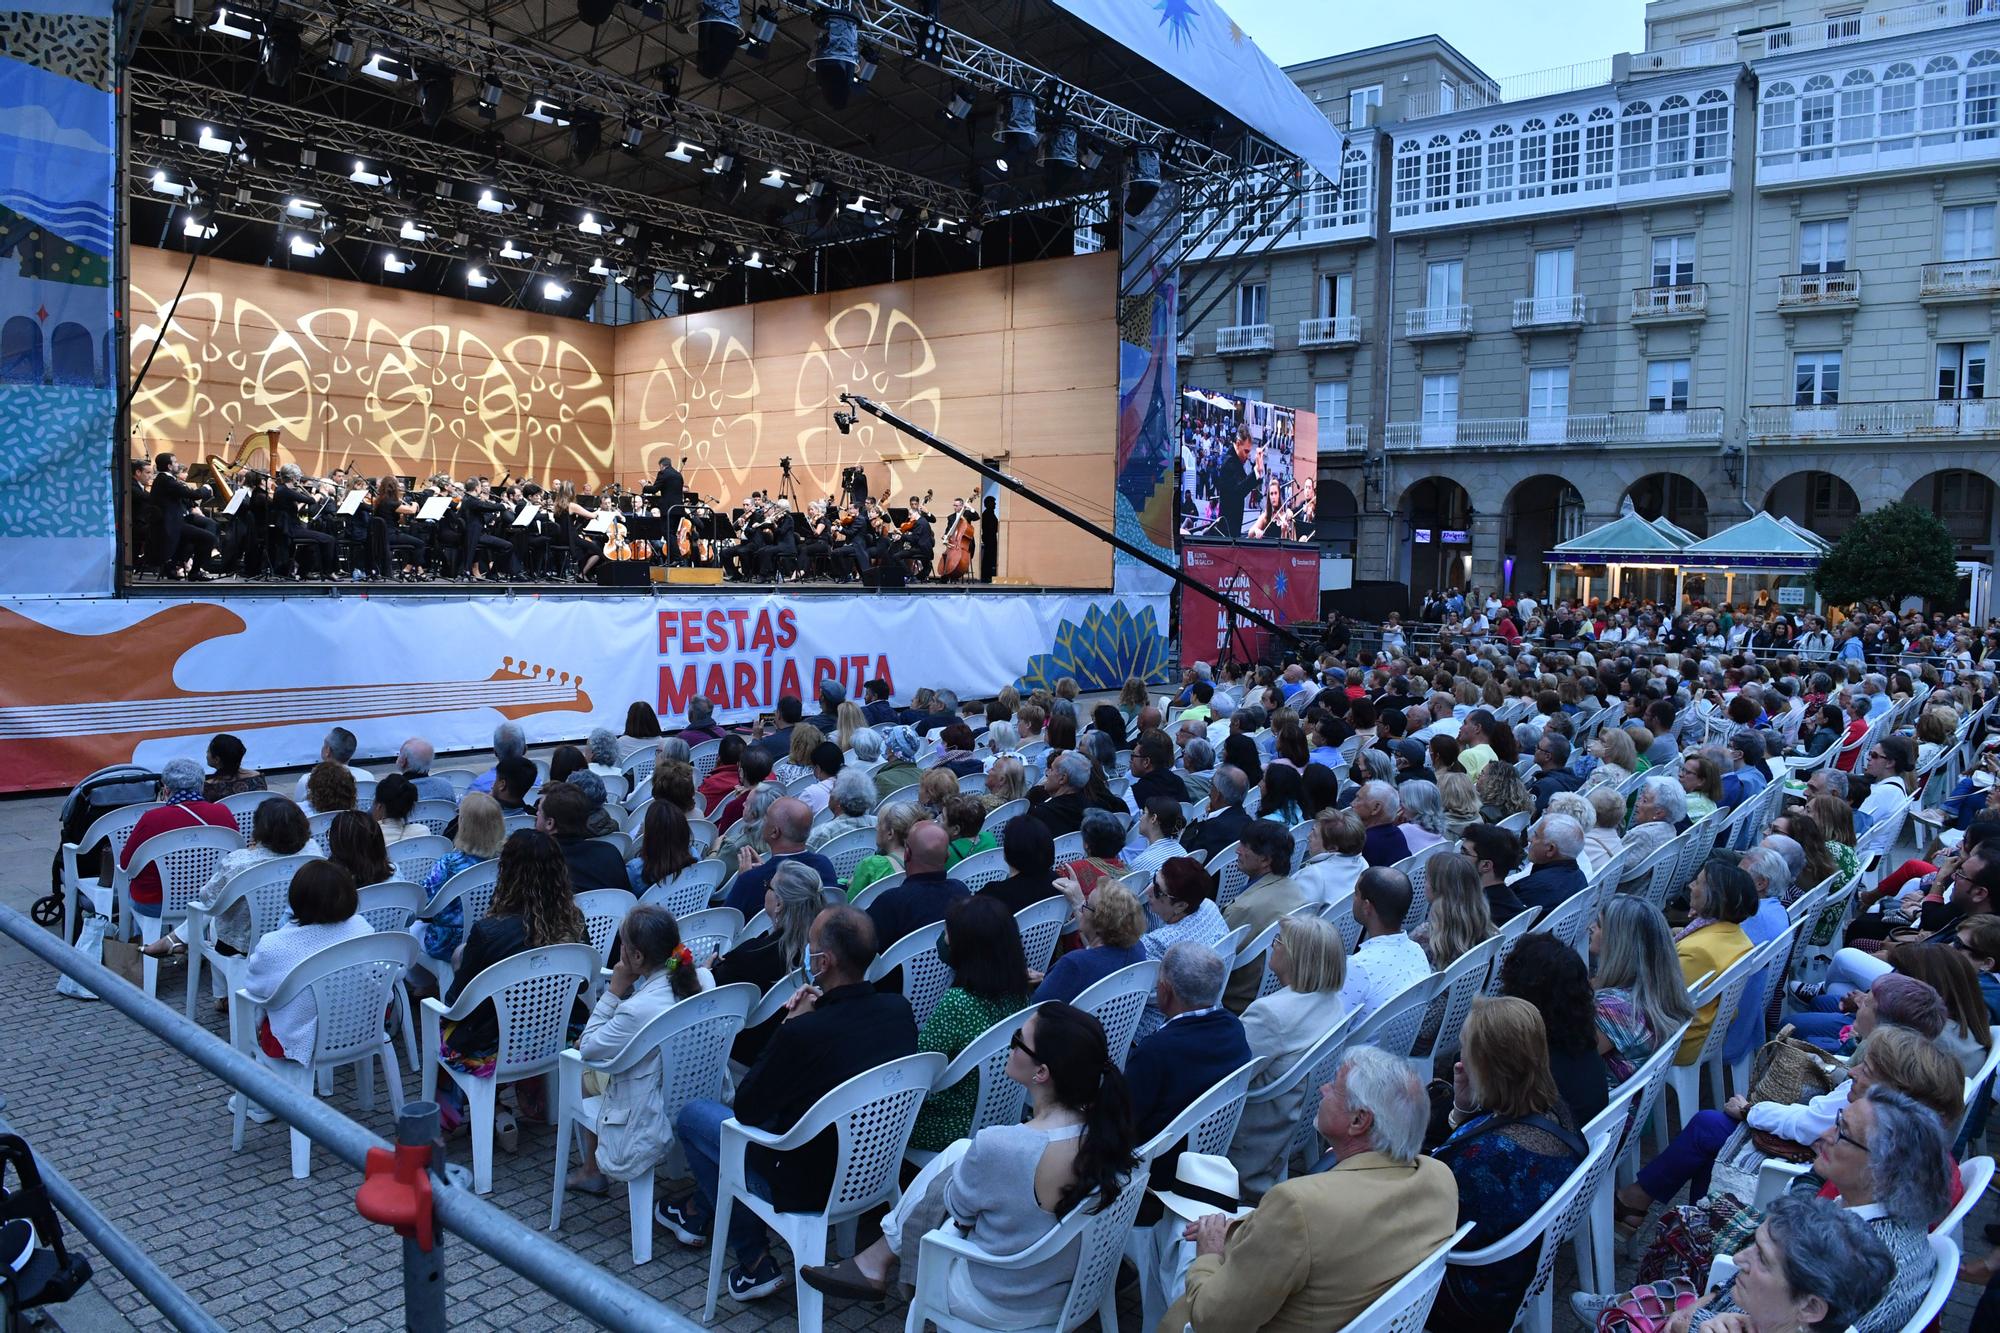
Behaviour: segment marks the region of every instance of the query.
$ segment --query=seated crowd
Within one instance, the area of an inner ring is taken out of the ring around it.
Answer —
[[[755,1302],[793,1281],[759,1215],[737,1205],[715,1234],[726,1178],[785,1212],[824,1210],[839,1156],[831,1132],[782,1151],[756,1144],[730,1169],[732,1125],[783,1136],[836,1087],[902,1057],[1004,1051],[1004,1071],[932,1087],[897,1130],[911,1158],[900,1196],[855,1255],[796,1271],[822,1299],[880,1302],[917,1288],[928,1312],[995,1329],[1048,1325],[1068,1298],[1082,1238],[1031,1263],[996,1266],[953,1255],[1021,1253],[1072,1214],[1117,1213],[1143,1306],[1161,1331],[1342,1328],[1430,1256],[1495,1247],[1629,1146],[1642,1167],[1615,1195],[1615,1225],[1639,1257],[1637,1289],[1568,1290],[1576,1315],[1598,1330],[1900,1333],[1933,1283],[1931,1231],[1958,1201],[1987,1113],[2000,1001],[2000,751],[1987,744],[1991,677],[1925,664],[1878,677],[1863,665],[1603,642],[1569,651],[1496,639],[1431,657],[1329,651],[1279,670],[1194,664],[1174,698],[1135,682],[1092,708],[1074,681],[978,703],[926,688],[899,708],[877,680],[855,701],[833,680],[744,731],[721,726],[704,699],[674,736],[645,703],[538,766],[511,722],[473,777],[433,774],[433,747],[413,737],[381,778],[353,766],[355,735],[335,727],[291,794],[265,798],[199,898],[256,864],[300,854],[284,926],[259,934],[241,910],[177,925],[146,950],[168,958],[197,943],[247,957],[241,989],[260,1004],[314,951],[368,933],[362,898],[438,827],[419,884],[429,898],[489,861],[497,872],[483,912],[450,895],[408,927],[451,1007],[490,967],[534,949],[591,938],[578,894],[624,892],[604,975],[579,993],[567,1028],[600,1109],[565,1188],[593,1193],[652,1174],[678,1145],[689,1183],[661,1198],[653,1220],[686,1246],[727,1245],[726,1295]],[[711,1094],[669,1105],[662,1051],[614,1075],[597,1069],[679,1001],[741,982],[770,998],[730,1040],[730,1073]],[[173,828],[236,825],[229,801],[266,788],[238,738],[218,735],[200,762],[173,760],[122,854]],[[1444,1271],[1428,1327],[1506,1333],[1536,1280],[1540,1244]],[[440,1099],[449,1132],[468,1123],[462,1080],[493,1077],[501,1036],[490,1000],[442,1026]],[[1667,1147],[1647,1158],[1633,1090],[1716,1061],[1756,1074],[1708,1109],[1667,1091],[1652,1111]],[[268,1059],[306,1059],[316,1016],[309,994],[268,1012],[254,1037]],[[530,1077],[501,1098],[491,1132],[504,1151],[557,1111]],[[1219,1086],[1240,1086],[1226,1150],[1194,1151],[1181,1117]],[[684,943],[682,917],[733,908],[736,937]],[[131,911],[161,914],[158,873],[132,878]],[[984,1114],[994,1076],[1014,1084],[1018,1114]],[[1964,1265],[1980,1283],[2000,1272],[1999,1249]],[[1981,1312],[2000,1328],[2000,1280]]]

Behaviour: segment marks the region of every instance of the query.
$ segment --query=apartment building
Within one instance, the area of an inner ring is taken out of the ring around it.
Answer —
[[[1836,537],[1856,514],[1905,497],[1935,509],[1955,534],[1961,559],[1994,561],[2000,412],[1986,409],[1988,364],[2000,289],[1994,218],[2000,197],[2000,0],[1819,4],[1788,0],[1652,0],[1645,50],[1501,85],[1436,36],[1295,66],[1289,73],[1350,135],[1340,182],[1318,180],[1290,210],[1241,206],[1215,228],[1250,253],[1208,260],[1233,286],[1183,329],[1181,382],[1288,402],[1319,414],[1322,542],[1354,557],[1356,579],[1540,590],[1547,548],[1633,505],[1703,534],[1764,508]]]

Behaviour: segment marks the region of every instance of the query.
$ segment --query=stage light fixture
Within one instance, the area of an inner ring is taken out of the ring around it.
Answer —
[[[402,220],[399,230],[399,234],[403,239],[420,244],[426,242],[429,238],[429,234],[410,220]]]
[[[193,22],[195,9],[194,0],[174,0],[174,21],[181,25],[189,25]]]
[[[973,103],[968,91],[962,86],[954,86],[950,96],[943,110],[944,117],[949,120],[963,120],[971,113]]]
[[[1124,211],[1128,214],[1143,214],[1154,201],[1162,185],[1160,152],[1155,146],[1137,144],[1129,156],[1124,203]]]
[[[747,189],[748,180],[747,174],[731,155],[728,166],[717,172],[714,185],[717,196],[726,204],[733,204],[740,199]]]
[[[789,173],[777,166],[772,166],[768,172],[760,178],[760,183],[767,187],[777,189],[784,188],[788,181]]]
[[[876,51],[871,47],[863,45],[860,50],[860,57],[855,76],[856,83],[863,85],[870,83],[879,70],[879,57]]]
[[[1040,142],[1040,135],[1037,126],[1037,108],[1033,94],[1011,90],[1002,95],[999,104],[999,120],[993,136],[1005,149],[1024,156],[1033,152]],[[1006,170],[1003,160],[1000,170]]]
[[[384,185],[390,178],[386,168],[380,169],[372,167],[363,160],[355,159],[348,177],[353,182],[367,186],[375,187]]]
[[[578,230],[588,235],[599,236],[608,234],[611,229],[605,222],[597,218],[593,213],[586,211],[582,215],[577,225]]]
[[[258,21],[240,10],[224,5],[217,5],[209,30],[219,34],[247,40],[258,35],[254,26]]]
[[[832,108],[841,109],[848,105],[857,79],[861,55],[858,22],[851,13],[830,9],[823,12],[820,19],[822,28],[813,58],[808,62],[814,73],[823,97]]]
[[[670,100],[677,98],[680,92],[683,76],[682,66],[669,62],[661,65],[658,72],[658,76],[662,91],[665,97]]]
[[[976,246],[982,242],[984,231],[983,224],[976,222],[964,228],[963,236],[967,243]]]
[[[890,202],[883,211],[885,219],[891,223],[899,222],[905,215],[905,206],[898,202]]]
[[[543,217],[545,210],[545,204],[540,200],[532,200],[527,204],[526,212],[531,219],[539,219]]]
[[[189,210],[183,222],[182,230],[184,237],[200,240],[210,239],[218,233],[220,227],[212,221],[212,213],[205,208]]]
[[[324,246],[318,239],[296,232],[289,237],[289,248],[292,255],[303,258],[316,258],[323,252]]]
[[[725,145],[714,157],[710,165],[704,169],[704,174],[721,175],[733,169],[736,164],[736,156],[733,150]]]
[[[581,165],[597,152],[602,143],[602,118],[599,113],[592,111],[575,112],[568,138],[568,152],[570,165]]]
[[[589,266],[587,271],[594,276],[603,277],[609,277],[613,276],[613,270],[605,264],[602,258],[594,258]]]
[[[337,29],[332,34],[328,53],[327,64],[340,69],[344,78],[347,67],[352,63],[356,46],[351,32],[344,29]]]
[[[817,179],[812,179],[807,182],[805,186],[794,194],[794,203],[803,203],[820,197],[826,188],[824,182]]]
[[[163,137],[170,139],[178,138],[178,123],[176,118],[171,116],[163,116],[160,121],[160,131]]]
[[[712,79],[719,77],[734,56],[743,38],[740,0],[701,0],[695,24],[697,43],[696,67],[703,76]]]
[[[151,187],[156,193],[177,199],[183,197],[187,190],[187,185],[174,180],[163,171],[157,169],[151,178]]]
[[[498,253],[502,258],[516,262],[528,261],[532,258],[532,253],[522,249],[511,239],[505,239],[502,243]]]
[[[667,159],[690,164],[696,155],[707,151],[702,145],[683,139],[677,139],[674,148],[662,155]]]
[[[871,202],[867,194],[857,194],[852,200],[845,205],[846,211],[865,213],[869,212]]]
[[[706,298],[712,290],[713,280],[703,276],[699,284],[693,288],[692,295],[697,298]]]
[[[309,146],[299,148],[299,166],[306,169],[316,169],[318,156],[317,150]]]
[[[670,290],[681,292],[692,291],[692,286],[685,272],[676,272],[670,285]]]
[[[636,154],[640,149],[644,135],[644,126],[636,120],[629,120],[625,123],[621,140],[621,147],[625,152]]]
[[[1079,159],[1082,171],[1087,174],[1094,172],[1103,163],[1104,153],[1091,139],[1079,137],[1080,153]]]
[[[742,261],[744,267],[754,269],[762,269],[766,267],[762,251],[757,249],[751,249]]]
[[[317,202],[301,197],[290,197],[287,202],[284,211],[287,215],[303,220],[310,220],[317,215],[321,207]]]
[[[563,109],[557,103],[545,98],[535,98],[523,113],[525,118],[542,123],[566,128],[570,123]]]
[[[483,290],[493,286],[498,277],[492,271],[474,264],[468,264],[465,275],[466,284],[469,288]]]
[[[832,223],[840,210],[840,201],[838,196],[830,191],[817,196],[814,206],[814,217],[818,226],[825,227]]]
[[[775,265],[775,271],[781,275],[788,275],[796,269],[798,262],[796,256],[787,255],[780,258]]]
[[[918,60],[927,64],[942,64],[946,46],[946,31],[941,23],[932,18],[925,21],[916,38],[916,52]]]
[[[776,15],[770,8],[760,5],[755,11],[749,25],[746,41],[748,45],[761,48],[769,45],[775,38],[778,24]]]
[[[632,286],[640,276],[640,268],[634,264],[628,264],[620,267],[616,273],[615,280],[619,285]]]
[[[372,49],[361,67],[361,73],[388,83],[398,83],[408,71],[406,64],[390,52],[379,49]]]
[[[417,99],[421,120],[428,129],[436,130],[447,117],[455,101],[455,80],[453,71],[445,66],[429,64],[422,67],[417,88]]]
[[[436,197],[440,199],[450,200],[455,198],[455,183],[446,178],[440,176],[434,180],[433,190]]]
[[[267,83],[276,88],[284,88],[288,86],[297,70],[301,52],[300,34],[297,25],[287,20],[272,19],[266,22],[259,52],[260,67]]]
[[[503,93],[501,86],[489,71],[483,78],[477,106],[477,114],[483,119],[492,120],[496,117]]]
[[[551,302],[559,302],[567,300],[571,295],[571,289],[560,281],[553,279],[547,279],[542,282],[541,291],[544,300]]]
[[[1075,185],[1080,175],[1078,158],[1079,150],[1079,136],[1076,127],[1067,123],[1057,125],[1049,137],[1042,158],[1042,165],[1049,185],[1058,192],[1066,192]]]
[[[1008,161],[1005,157],[997,157],[994,162],[994,166],[997,172],[1003,174],[1009,173],[1010,165]]]
[[[395,274],[407,274],[415,267],[414,261],[407,260],[392,252],[385,251],[382,260],[383,266],[386,271]]]
[[[488,187],[481,189],[475,202],[476,209],[481,212],[498,215],[506,213],[512,207],[511,202],[503,195]]]
[[[585,23],[593,28],[600,27],[606,22],[616,8],[618,0],[578,0],[578,17]]]
[[[324,246],[337,243],[347,236],[347,228],[344,222],[336,216],[329,214],[322,218],[320,225],[320,237]]]
[[[234,200],[239,206],[247,207],[254,202],[254,192],[246,185],[238,187],[234,193]]]

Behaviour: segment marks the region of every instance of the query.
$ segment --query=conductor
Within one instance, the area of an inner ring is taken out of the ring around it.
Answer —
[[[1246,500],[1256,489],[1256,473],[1252,460],[1252,443],[1248,433],[1240,433],[1229,454],[1225,456],[1216,485],[1219,505],[1218,524],[1224,537],[1232,542],[1241,539]]]
[[[676,529],[685,507],[685,479],[670,457],[661,457],[654,481],[642,489],[642,493],[649,496],[665,523],[665,531],[671,535]],[[667,564],[675,563],[674,544],[671,539],[666,542]]]

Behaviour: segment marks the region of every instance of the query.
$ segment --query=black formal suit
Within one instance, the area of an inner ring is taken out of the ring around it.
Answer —
[[[158,510],[147,487],[133,479],[128,488],[128,548],[133,569],[147,568],[160,562],[161,537]]]
[[[1175,1017],[1133,1047],[1127,1059],[1125,1075],[1133,1109],[1135,1143],[1146,1143],[1212,1086],[1253,1058],[1240,1018],[1220,1007],[1206,1012]],[[1150,1183],[1156,1188],[1171,1188],[1184,1140],[1153,1160]]]
[[[1103,809],[1124,812],[1122,801],[1105,804],[1093,800],[1086,791],[1069,791],[1057,796],[1050,797],[1039,785],[1028,792],[1030,807],[1028,814],[1040,820],[1056,837],[1081,831],[1084,814],[1091,809]]]
[[[530,503],[540,506],[545,498],[537,496],[533,501],[525,499],[504,508],[501,532],[511,549],[510,562],[514,572],[539,572],[545,563],[553,526],[546,511],[539,512],[532,523],[515,527],[515,521]]]
[[[979,519],[978,559],[980,582],[992,583],[997,575],[997,547],[999,531],[999,523],[996,506],[992,498],[988,497],[983,501]]]
[[[336,572],[338,545],[332,535],[313,528],[305,520],[304,511],[319,504],[319,497],[293,489],[289,484],[280,482],[271,500],[277,519],[277,529],[290,544],[293,557],[303,572],[306,564],[311,563],[314,574],[328,578]],[[304,558],[310,554],[310,562]]]
[[[1218,523],[1221,533],[1231,541],[1241,538],[1245,501],[1256,488],[1256,478],[1250,464],[1237,459],[1232,452],[1227,456],[1217,479],[1217,489],[1219,506]]]
[[[772,1133],[788,1132],[821,1096],[851,1078],[889,1061],[917,1053],[917,1028],[909,1005],[902,995],[880,992],[864,982],[828,989],[810,1011],[782,1021],[758,1060],[738,1085],[733,1111],[738,1122]],[[801,1147],[780,1155],[752,1145],[746,1164],[770,1184],[773,1202],[779,1210],[802,1211],[823,1207],[832,1176],[837,1140],[831,1129]]]
[[[769,580],[775,577],[780,559],[796,561],[799,555],[798,520],[791,512],[781,510],[770,530],[770,539],[756,551],[757,572],[760,580]]]
[[[1183,832],[1180,839],[1182,846],[1190,852],[1201,851],[1212,859],[1216,853],[1240,840],[1243,831],[1255,821],[1238,803],[1227,807],[1188,826]]]
[[[573,891],[579,893],[605,888],[629,888],[629,877],[624,860],[610,844],[585,837],[556,839],[569,870]]]
[[[499,557],[514,561],[514,549],[506,539],[494,534],[494,529],[503,527],[508,509],[492,500],[468,493],[462,498],[458,508],[465,526],[462,570],[467,573],[483,560]],[[509,572],[518,576],[519,568],[511,568]]]
[[[160,558],[164,566],[173,567],[182,559],[192,557],[198,562],[202,556],[217,548],[217,526],[206,517],[192,512],[194,503],[214,498],[209,487],[193,488],[178,477],[161,470],[156,476],[152,488],[152,499],[159,512],[161,525]]]

